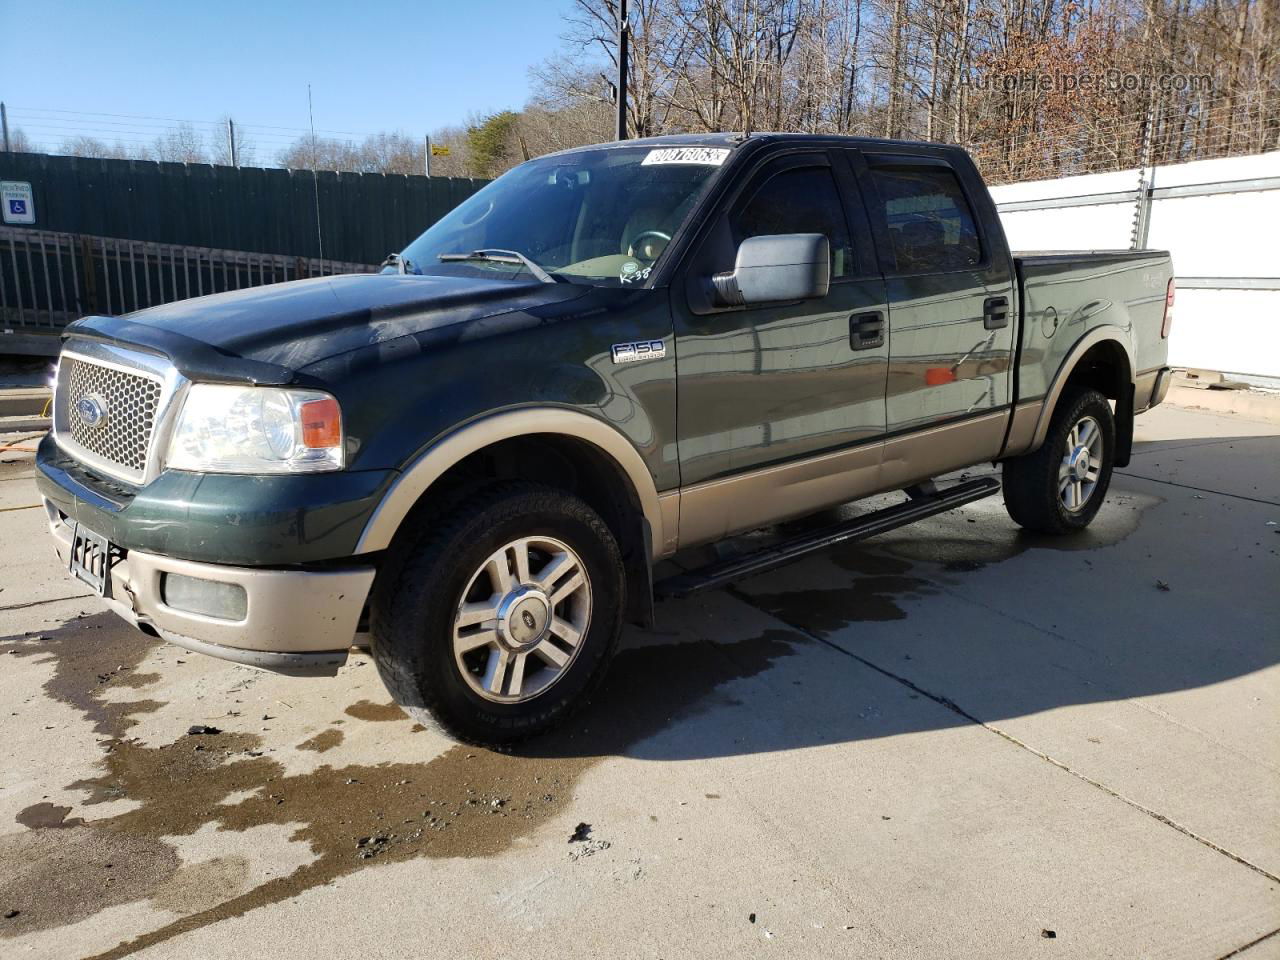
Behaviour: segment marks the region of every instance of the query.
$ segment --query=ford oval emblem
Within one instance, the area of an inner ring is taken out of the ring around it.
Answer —
[[[86,427],[92,428],[100,426],[106,420],[107,412],[105,401],[99,396],[94,394],[81,397],[75,404],[75,411],[78,418]]]

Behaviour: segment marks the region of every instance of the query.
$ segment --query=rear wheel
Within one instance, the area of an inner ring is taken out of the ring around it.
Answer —
[[[1028,529],[1051,534],[1069,533],[1087,527],[1100,509],[1110,483],[1116,446],[1114,417],[1108,400],[1095,389],[1080,389],[1062,399],[1054,413],[1044,444],[1032,454],[1005,461],[1003,469],[1004,496],[1007,509],[1014,520]]]
[[[564,719],[585,700],[600,679],[620,635],[625,585],[619,549],[608,527],[583,501],[562,492],[530,484],[516,483],[491,486],[450,511],[452,520],[430,523],[391,557],[374,593],[372,654],[391,695],[415,718],[433,723],[461,740],[499,747],[541,733]]]

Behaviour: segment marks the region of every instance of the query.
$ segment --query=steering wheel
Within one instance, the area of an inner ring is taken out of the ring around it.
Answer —
[[[670,235],[657,230],[647,230],[635,236],[629,245],[627,253],[632,256],[649,264],[655,262],[671,239]],[[662,247],[651,254],[645,248],[646,238],[655,238],[662,242]]]

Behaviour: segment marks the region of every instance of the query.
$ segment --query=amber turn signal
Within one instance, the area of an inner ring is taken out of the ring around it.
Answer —
[[[310,400],[300,405],[300,415],[302,430],[302,444],[308,448],[330,448],[340,445],[342,441],[341,415],[339,405],[333,397],[325,397],[320,399]]]

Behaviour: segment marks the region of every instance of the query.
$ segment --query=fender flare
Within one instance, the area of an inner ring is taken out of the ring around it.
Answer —
[[[652,552],[657,560],[667,542],[659,498],[653,478],[638,451],[622,433],[606,422],[576,411],[559,408],[525,408],[485,417],[462,427],[431,445],[406,467],[392,484],[368,520],[356,546],[356,555],[387,549],[405,518],[429,487],[449,469],[470,455],[503,440],[534,434],[558,434],[589,443],[613,461],[631,483],[651,532]]]
[[[1134,354],[1125,329],[1110,325],[1103,325],[1090,330],[1075,343],[1064,358],[1041,404],[1040,412],[1029,450],[1037,450],[1045,441],[1054,409],[1067,382],[1082,358],[1094,347],[1103,342],[1114,342],[1123,350],[1128,366],[1129,384],[1133,386],[1135,369]]]

